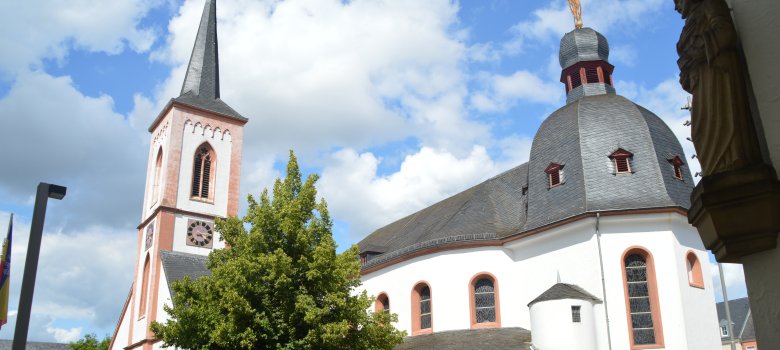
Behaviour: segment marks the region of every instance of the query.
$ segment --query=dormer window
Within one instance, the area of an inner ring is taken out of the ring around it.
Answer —
[[[560,185],[563,183],[563,165],[555,163],[550,163],[544,172],[548,174],[548,180],[549,188],[551,189]]]
[[[677,180],[684,181],[683,173],[682,171],[682,167],[684,163],[680,158],[679,156],[675,156],[674,158],[668,160],[671,164],[673,166],[674,176]]]
[[[632,174],[631,163],[632,153],[625,150],[621,148],[619,148],[608,157],[612,159],[612,161],[614,168],[614,174],[624,174],[628,175]]]

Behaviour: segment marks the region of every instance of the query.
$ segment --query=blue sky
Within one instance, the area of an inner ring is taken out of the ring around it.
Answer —
[[[559,38],[574,26],[565,1],[448,0],[289,0],[219,0],[218,11],[222,98],[251,121],[246,126],[241,193],[258,193],[280,175],[289,149],[294,149],[305,172],[322,174],[318,187],[336,221],[334,234],[342,250],[384,224],[422,208],[527,160],[532,138],[542,119],[565,103],[557,58]],[[0,172],[0,228],[4,228],[10,211],[16,213],[10,310],[16,309],[35,187],[40,180],[69,186],[68,196],[62,202],[50,201],[29,338],[35,341],[70,341],[88,333],[111,334],[131,283],[149,140],[146,128],[168,99],[178,95],[203,4],[203,0],[78,0],[72,1],[36,0],[10,3],[0,15],[0,117],[5,127],[0,144],[10,162]],[[609,38],[617,92],[657,113],[674,129],[689,156],[694,149],[687,140],[686,112],[679,109],[688,98],[677,83],[675,43],[682,24],[670,0],[582,0],[584,22]],[[730,297],[746,296],[741,267],[726,265]],[[11,339],[15,317],[11,317],[0,338]]]

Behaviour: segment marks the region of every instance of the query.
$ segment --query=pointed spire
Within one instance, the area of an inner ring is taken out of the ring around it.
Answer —
[[[202,98],[213,99],[219,99],[220,95],[219,88],[219,72],[216,15],[216,0],[206,0],[197,35],[182,88],[181,93],[182,96],[189,93],[196,95]]]

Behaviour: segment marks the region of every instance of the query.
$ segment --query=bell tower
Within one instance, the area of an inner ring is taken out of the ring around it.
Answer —
[[[196,38],[180,95],[170,100],[148,128],[151,135],[145,192],[138,234],[137,260],[133,284],[110,348],[139,349],[150,349],[159,347],[149,328],[152,321],[165,322],[163,303],[170,304],[168,287],[162,263],[161,252],[170,252],[195,258],[208,255],[211,250],[225,247],[214,227],[214,219],[237,215],[243,133],[243,128],[248,120],[220,99],[216,11],[216,0],[206,0]]]

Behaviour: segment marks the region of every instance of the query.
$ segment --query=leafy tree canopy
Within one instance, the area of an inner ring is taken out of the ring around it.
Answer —
[[[74,350],[108,350],[111,340],[111,336],[106,336],[103,340],[99,340],[95,334],[87,334],[81,339],[75,342],[68,344],[69,347]]]
[[[391,349],[402,342],[405,334],[391,326],[398,316],[367,311],[374,300],[365,293],[355,293],[360,284],[358,252],[356,245],[338,255],[331,231],[332,223],[324,200],[317,202],[315,184],[319,176],[311,174],[304,183],[295,157],[291,150],[286,177],[275,182],[272,197],[265,189],[257,202],[250,194],[247,215],[242,219],[233,217],[215,222],[228,248],[211,252],[206,263],[212,274],[193,280],[186,278],[173,284],[172,306],[164,308],[170,317],[166,324],[154,323],[151,330],[166,345],[195,350],[218,349]]]

